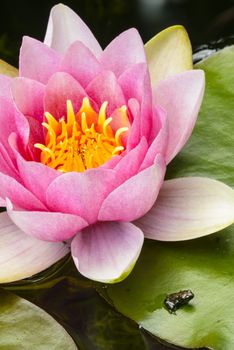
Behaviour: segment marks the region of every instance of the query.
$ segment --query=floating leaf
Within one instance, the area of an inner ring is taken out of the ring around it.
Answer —
[[[65,350],[75,350],[77,348],[71,337],[67,333],[60,324],[59,324],[43,310],[26,300],[0,289],[0,326],[1,324],[0,348],[8,350],[17,349],[22,349],[29,350],[34,349]]]

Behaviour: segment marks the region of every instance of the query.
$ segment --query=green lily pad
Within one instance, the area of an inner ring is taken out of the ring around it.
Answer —
[[[233,226],[214,235],[191,241],[176,243],[167,243],[151,241],[146,242],[139,260],[131,275],[122,283],[114,285],[107,285],[105,289],[98,287],[100,293],[122,313],[126,316],[134,320],[148,331],[169,343],[189,348],[209,347],[216,350],[233,349],[234,339],[234,324],[233,319],[234,309],[234,228]],[[198,123],[188,144],[170,167],[168,178],[196,175],[215,178],[223,181],[230,185],[234,184],[233,140],[234,120],[233,116],[234,104],[234,46],[221,51],[198,64],[197,67],[205,70],[206,76],[206,92]],[[178,309],[175,314],[170,314],[164,306],[164,300],[167,294],[177,292],[185,289],[191,289],[195,295],[194,299],[188,304]]]
[[[5,350],[22,349],[29,350],[33,349],[38,350],[65,350],[75,350],[77,348],[71,337],[67,333],[54,319],[41,309],[28,301],[1,289],[0,290],[0,348]]]
[[[175,159],[169,167],[167,173],[167,178],[171,178],[197,175],[211,177],[224,182],[230,186],[234,186],[234,139],[233,135],[234,129],[234,120],[233,116],[234,106],[234,45],[222,50],[197,64],[196,67],[205,71],[206,81],[206,88],[205,95],[198,120],[192,135],[183,150]]]

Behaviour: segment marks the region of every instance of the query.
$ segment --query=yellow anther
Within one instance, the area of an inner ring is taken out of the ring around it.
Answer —
[[[71,100],[67,100],[67,125],[72,126],[73,126],[73,125],[75,122],[75,116]]]
[[[81,125],[83,133],[85,133],[89,128],[87,124],[87,121],[85,112],[83,112],[81,116]]]
[[[121,136],[123,133],[128,131],[128,127],[123,127],[119,129],[118,129],[115,135],[115,141],[118,146],[122,145],[121,138]]]
[[[45,144],[35,144],[35,147],[41,150],[41,162],[61,172],[75,171],[80,172],[85,171],[86,169],[98,167],[106,162],[114,156],[122,153],[125,149],[122,142],[122,136],[129,128],[123,127],[114,132],[111,125],[112,117],[107,117],[106,110],[108,103],[104,102],[97,114],[91,106],[89,99],[85,96],[81,108],[75,115],[71,100],[67,100],[67,111],[66,118],[62,117],[57,121],[50,113],[46,112],[45,117],[47,121],[42,123],[47,132],[45,139]],[[120,113],[124,113],[123,120],[126,120],[127,113],[125,105],[119,109]]]
[[[106,117],[106,110],[108,103],[106,100],[102,105],[99,112],[98,119],[98,125],[103,125],[105,123]]]

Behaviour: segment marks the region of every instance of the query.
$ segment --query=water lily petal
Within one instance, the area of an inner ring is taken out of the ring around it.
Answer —
[[[155,106],[154,110],[155,116],[155,120],[157,116],[157,122],[161,123],[159,131],[157,135],[154,139],[149,148],[141,165],[141,170],[142,170],[152,165],[157,154],[159,153],[165,158],[168,142],[168,125],[166,113],[163,109],[158,106]],[[158,125],[155,125],[154,128],[156,130],[158,129]]]
[[[15,167],[4,146],[0,142],[0,172],[9,176],[12,177],[18,181],[20,181],[20,176],[19,178],[18,172]]]
[[[68,7],[62,4],[58,4],[52,8],[49,20],[46,34],[44,42],[49,46],[61,53],[65,53],[65,52],[72,43],[78,40],[82,42],[86,46],[93,52],[95,56],[101,56],[102,50],[99,44],[94,36],[88,27],[75,12]]]
[[[135,220],[145,214],[153,205],[156,199],[164,177],[165,171],[165,164],[163,159],[159,154],[155,160],[155,164],[127,180],[107,196],[102,205],[98,217],[99,221],[108,221],[112,220],[123,221],[130,221]]]
[[[85,88],[89,82],[97,75],[102,71],[102,66],[96,58],[92,53],[89,48],[87,48],[81,41],[77,41],[71,45],[65,55],[62,61],[60,70],[68,73],[78,80],[80,84]]]
[[[28,37],[24,37],[22,45],[20,50],[19,67],[19,76],[36,80],[42,83],[47,83],[52,74],[58,71],[60,62],[60,56],[53,50],[46,45],[35,39]]]
[[[152,84],[154,85],[160,81],[165,79],[172,75],[180,73],[184,71],[192,69],[193,66],[192,61],[192,50],[190,41],[187,33],[184,27],[179,25],[177,25],[168,28],[162,31],[155,36],[149,41],[145,44],[145,48]]]
[[[148,137],[151,128],[152,112],[152,92],[150,78],[148,70],[146,64],[142,63],[140,64],[134,65],[129,68],[119,77],[118,81],[122,89],[127,101],[131,98],[135,98],[139,102],[140,106],[140,110],[141,124],[140,126],[141,136],[145,136]]]
[[[117,77],[125,71],[130,65],[139,63],[146,62],[146,59],[144,47],[141,37],[136,29],[132,28],[122,33],[113,40],[105,49],[100,59],[101,65],[102,63],[105,69],[113,71]]]
[[[100,108],[104,101],[108,101],[107,111],[107,115],[110,116],[115,109],[120,107],[126,104],[126,102],[121,88],[113,72],[109,71],[104,71],[92,80],[86,89],[87,94],[96,102],[99,108]]]
[[[162,187],[156,203],[153,207],[146,215],[134,223],[141,228],[147,238],[165,241],[175,241],[186,240],[207,235],[220,230],[234,223],[234,190],[221,182],[209,178],[191,177],[186,178],[181,178],[165,181]]]
[[[18,168],[23,183],[25,187],[44,203],[46,203],[46,191],[48,187],[53,180],[58,177],[61,173],[41,163],[32,161],[25,161],[22,157],[18,156],[17,160]]]
[[[14,77],[18,76],[18,70],[14,67],[6,62],[0,59],[0,74],[3,74],[10,77]]]
[[[35,238],[53,242],[60,241],[64,241],[72,237],[83,228],[87,226],[88,224],[84,219],[76,215],[67,214],[58,212],[28,211],[19,211],[15,210],[10,200],[8,198],[6,201],[8,214],[11,219],[21,230],[27,234],[35,237]]]
[[[132,121],[131,129],[130,129],[127,141],[127,150],[130,150],[135,147],[139,143],[141,135],[140,131],[141,119],[140,107],[139,103],[136,99],[132,98],[128,101],[128,110],[131,117]]]
[[[182,73],[169,78],[167,80],[159,82],[154,91],[154,102],[159,105],[167,111],[168,125],[169,130],[167,152],[166,159],[168,164],[172,160],[185,144],[190,136],[196,121],[203,96],[205,83],[204,76],[204,72],[201,70],[195,70]]]
[[[69,248],[67,244],[62,243],[51,243],[42,241],[27,235],[16,226],[10,219],[6,212],[0,213],[0,267],[1,265],[0,274],[0,283],[8,283],[27,278],[46,269],[69,253]]]
[[[8,152],[12,152],[11,151],[8,141],[8,138],[11,133],[16,131],[15,116],[15,110],[13,105],[8,99],[1,97],[0,98],[0,124],[1,126],[0,141]]]
[[[43,122],[44,109],[43,103],[45,90],[45,86],[41,83],[27,78],[16,78],[12,79],[11,86],[11,90],[14,101],[21,113],[27,116],[35,117],[39,122]]]
[[[12,79],[12,78],[9,77],[4,75],[0,74],[0,97],[2,97],[7,99],[11,99],[11,91],[10,87]]]
[[[128,276],[133,268],[142,248],[144,237],[143,232],[131,223],[104,222],[106,223],[99,223],[86,228],[76,235],[72,242],[71,247],[72,255],[77,268],[80,272],[80,273],[89,278],[100,282],[113,283],[119,282]]]
[[[67,109],[66,104],[67,100],[71,100],[75,113],[79,111],[82,103],[82,99],[87,95],[85,91],[81,85],[70,75],[68,73],[58,72],[50,79],[46,87],[44,106],[45,111],[51,113],[54,117],[58,119],[66,116]]]
[[[7,198],[9,198],[15,206],[29,210],[45,210],[46,208],[40,200],[38,199],[29,191],[22,185],[13,178],[5,174],[1,173],[0,174],[0,197],[5,200]]]
[[[148,144],[145,138],[143,136],[142,138],[138,145],[133,149],[127,153],[126,154],[118,163],[115,167],[114,169],[120,178],[124,181],[136,174],[139,170],[145,156],[148,148]]]
[[[116,172],[112,170],[101,168],[96,169],[90,169],[81,173],[75,172],[65,173],[54,180],[48,188],[47,193],[47,201],[48,205],[51,210],[66,213],[68,213],[80,216],[90,223],[93,223],[97,221],[98,212],[104,199],[113,188],[118,180]]]

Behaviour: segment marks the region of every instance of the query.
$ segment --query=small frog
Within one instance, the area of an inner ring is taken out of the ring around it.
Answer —
[[[164,301],[164,303],[168,311],[175,314],[178,309],[182,306],[186,304],[192,299],[194,298],[194,293],[190,290],[185,290],[167,295]]]

